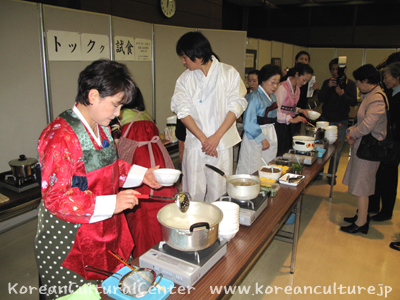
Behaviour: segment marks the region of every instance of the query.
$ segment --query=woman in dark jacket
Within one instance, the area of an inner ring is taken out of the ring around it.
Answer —
[[[379,213],[372,217],[371,220],[379,222],[389,220],[391,220],[396,198],[398,182],[398,174],[399,158],[390,162],[381,162],[376,175],[375,194],[369,197],[369,211],[379,211]],[[400,62],[394,62],[383,69],[383,80],[385,87],[385,91],[388,97],[390,118],[391,124],[394,129],[394,139],[398,142],[400,142],[400,123],[398,120],[400,113]],[[380,206],[380,202],[382,201],[381,209]]]

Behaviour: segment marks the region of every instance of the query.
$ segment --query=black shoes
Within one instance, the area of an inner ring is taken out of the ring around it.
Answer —
[[[395,250],[400,251],[400,242],[394,242],[390,243],[389,247]]]
[[[357,221],[358,216],[357,214],[353,217],[344,217],[343,221],[344,219],[344,221],[349,223],[353,223]]]
[[[343,220],[346,222],[351,223],[355,223],[357,221],[358,217],[357,213],[354,217],[345,217]],[[373,217],[371,219],[368,213],[367,218],[367,219],[368,224]],[[358,213],[358,210],[357,211]]]
[[[344,226],[340,227],[340,231],[341,230],[348,233],[356,233],[360,232],[364,234],[367,234],[369,229],[369,221],[368,221],[362,226],[358,226],[354,223],[348,226]]]
[[[378,214],[372,217],[371,216],[371,220],[378,222],[387,221],[387,220],[391,220],[392,219],[391,215],[390,217],[386,216],[381,213],[378,213]]]
[[[327,179],[330,186],[331,184],[332,178],[331,177],[327,177]],[[334,179],[333,185],[336,185],[336,175]]]

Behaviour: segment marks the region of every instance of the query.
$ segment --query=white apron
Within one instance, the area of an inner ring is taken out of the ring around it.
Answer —
[[[226,177],[231,176],[233,173],[232,161],[233,161],[233,147],[223,150],[217,150],[218,158],[207,155],[200,149],[185,148],[183,158],[182,170],[183,174],[182,181],[182,190],[190,193],[192,199],[196,201],[214,202],[226,193],[226,179],[219,174],[204,165],[207,164],[214,166],[224,171]],[[188,177],[184,175],[188,173]]]
[[[268,163],[276,157],[277,153],[277,137],[275,129],[274,124],[265,124],[260,126],[262,132],[266,137],[270,144],[270,148],[262,152],[262,144],[257,144],[255,139],[248,139],[245,133],[244,134],[239,156],[239,160],[236,172],[236,174],[252,174],[257,171],[260,167],[264,165],[261,159],[262,158]]]

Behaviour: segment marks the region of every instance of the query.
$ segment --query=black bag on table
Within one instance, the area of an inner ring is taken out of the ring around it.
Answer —
[[[396,160],[399,156],[400,148],[400,144],[393,140],[393,130],[390,115],[388,112],[387,101],[386,97],[382,93],[378,93],[383,96],[385,104],[386,109],[387,123],[387,134],[385,139],[381,141],[377,140],[371,133],[362,137],[361,141],[356,154],[358,158],[370,161],[375,161],[386,162]]]

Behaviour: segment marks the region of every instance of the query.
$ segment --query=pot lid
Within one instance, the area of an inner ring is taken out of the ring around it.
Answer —
[[[23,166],[28,165],[32,165],[38,162],[37,159],[33,158],[28,158],[23,154],[22,153],[19,157],[19,159],[16,159],[9,161],[9,165],[13,167]]]

